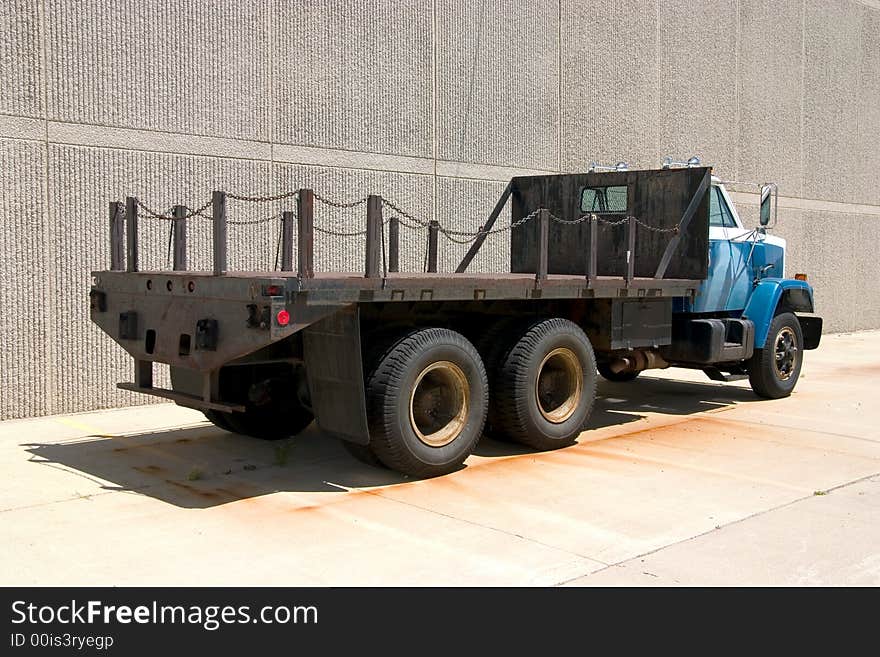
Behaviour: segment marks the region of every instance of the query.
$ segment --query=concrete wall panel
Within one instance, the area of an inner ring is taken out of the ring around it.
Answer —
[[[771,180],[777,182],[783,195],[800,196],[803,185],[803,165],[801,155],[801,107],[803,95],[802,66],[802,38],[803,0],[786,0],[770,4],[756,0],[742,0],[740,4],[741,43],[739,51],[739,146],[737,179],[761,182]]]
[[[38,0],[5,0],[0,5],[0,90],[0,113],[36,117],[43,116],[43,80],[41,64],[42,55],[39,4]]]
[[[316,3],[302,0],[278,4],[274,45],[277,119],[275,123],[275,139],[280,142],[372,152],[431,157],[433,152],[432,89],[432,18],[424,3],[417,0],[358,0],[354,2],[336,1]]]
[[[437,189],[438,219],[444,227],[460,232],[474,232],[483,226],[506,185],[504,182],[459,179],[455,178],[439,178]],[[510,264],[510,231],[489,235],[468,269],[469,272],[508,272]],[[438,270],[453,273],[473,242],[466,236],[448,236],[440,234],[438,251]],[[500,229],[510,225],[510,208],[509,203],[496,222],[493,229]]]
[[[817,312],[824,317],[825,329],[829,332],[852,331],[855,327],[857,314],[862,312],[861,301],[854,281],[862,276],[853,255],[858,249],[862,217],[847,213],[803,211],[804,229],[799,238],[807,257],[806,272],[813,287]]]
[[[116,381],[131,380],[131,359],[88,320],[89,271],[108,267],[107,202],[128,193],[138,196],[146,205],[163,211],[175,203],[184,203],[193,208],[209,197],[211,189],[254,191],[272,189],[269,164],[210,158],[52,145],[49,155],[50,199],[48,217],[51,224],[51,277],[54,293],[49,299],[49,311],[64,330],[63,339],[58,339],[58,362],[65,365],[52,371],[57,398],[53,412],[68,412],[88,407],[106,407],[150,401],[145,397],[115,390]],[[261,224],[230,229],[230,269],[250,268],[273,258],[276,232]],[[169,223],[144,217],[141,221],[141,270],[165,266]],[[210,222],[194,219],[188,236],[193,270],[210,268]],[[230,202],[230,219],[254,219],[273,212],[274,208],[240,207]]]
[[[230,0],[169,4],[161,0],[63,0],[45,3],[47,15],[47,62],[49,119],[250,139],[268,139],[269,91],[269,4],[258,0]]]
[[[880,9],[876,12],[864,7],[863,12],[864,16],[860,41],[861,47],[861,61],[858,121],[858,137],[856,147],[850,161],[855,191],[855,200],[860,203],[880,205],[880,185],[878,185],[878,172],[880,172]]]
[[[558,169],[558,50],[559,6],[554,0],[502,0],[495,2],[471,2],[467,0],[437,0],[437,51],[438,155],[439,159],[549,170]]]
[[[718,175],[730,177],[735,174],[737,130],[736,68],[737,52],[737,3],[733,0],[710,2],[692,2],[685,0],[671,0],[660,3],[660,102],[658,110],[661,118],[660,147],[662,154],[680,158],[698,155],[705,164],[713,165]]]
[[[658,107],[660,96],[658,37],[658,4],[652,0],[607,0],[585,3],[574,0],[562,0],[561,32],[562,81],[561,85],[562,141],[562,168],[567,171],[583,171],[593,160],[608,165],[624,160],[634,167],[658,166],[660,156]]]
[[[854,236],[853,250],[846,269],[848,282],[854,289],[853,312],[854,318],[852,327],[855,330],[874,329],[880,326],[880,288],[877,284],[880,279],[880,262],[875,249],[864,246],[875,244],[880,233],[880,216],[854,215],[855,226],[853,226]],[[837,254],[839,259],[847,260],[847,258],[840,258],[841,254]],[[847,285],[844,281],[840,285]]]
[[[484,222],[509,177],[530,170],[582,170],[593,160],[654,167],[662,155],[699,155],[724,178],[777,180],[783,197],[777,233],[788,239],[788,275],[804,270],[816,287],[817,307],[830,331],[880,327],[877,260],[873,248],[880,220],[880,36],[880,11],[868,2],[804,0],[595,0],[501,0],[494,2],[395,0],[221,0],[171,5],[160,0],[8,0],[0,6],[0,302],[0,334],[10,337],[0,345],[0,419],[150,401],[115,391],[114,382],[130,378],[130,361],[86,318],[89,270],[107,266],[107,201],[130,192],[161,213],[176,203],[201,206],[215,187],[243,194],[271,194],[306,186],[337,202],[379,193],[416,217],[416,226],[401,229],[401,268],[422,271],[428,233],[421,224],[435,217],[451,229],[474,231]],[[296,208],[292,200],[257,204],[229,201],[229,220],[257,223],[230,224],[230,270],[274,268],[281,210]],[[316,268],[362,272],[365,207],[337,208],[317,203]],[[166,266],[169,224],[145,218],[141,223],[142,267]],[[509,232],[489,238],[470,271],[505,271],[509,261]],[[210,221],[193,219],[189,227],[191,267],[210,270]],[[440,271],[452,271],[468,247],[440,236]],[[756,220],[755,198],[742,195],[747,223]],[[41,293],[45,313],[34,313],[34,292]],[[510,222],[506,211],[496,226]]]
[[[42,182],[45,174],[45,146],[36,142],[0,139],[0,236],[0,318],[0,412],[0,418],[45,414],[52,407],[47,376],[60,365],[52,359],[52,349],[61,338],[56,324],[50,338],[47,332],[47,320],[51,312],[46,302],[53,297],[51,282],[46,275],[46,233],[48,226]]]
[[[855,3],[827,2],[820,0],[807,0],[804,27],[805,64],[804,75],[804,108],[803,112],[804,132],[804,197],[843,202],[853,202],[857,191],[853,176],[845,175],[828,176],[830,170],[842,170],[852,161],[858,144],[860,66],[861,52],[859,44],[862,27],[863,7]]]
[[[363,199],[369,194],[378,194],[421,222],[426,223],[431,218],[433,201],[433,184],[430,176],[401,174],[353,169],[332,168],[276,164],[275,169],[275,185],[281,190],[311,187],[316,194],[336,202],[349,203]],[[366,206],[363,202],[351,208],[337,208],[315,199],[315,237],[314,254],[316,271],[348,271],[363,274],[365,263],[365,242]],[[427,231],[423,228],[409,228],[401,225],[400,238],[400,271],[422,271]],[[384,207],[382,216],[386,221],[395,213],[390,207]],[[412,220],[406,220],[407,224],[416,225]],[[388,237],[386,225],[386,247]]]

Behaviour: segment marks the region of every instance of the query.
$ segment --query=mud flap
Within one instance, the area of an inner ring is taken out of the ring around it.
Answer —
[[[356,304],[342,309],[330,316],[306,328],[303,332],[305,366],[312,406],[318,425],[322,430],[354,443],[365,445],[369,443],[360,337],[359,309]]]

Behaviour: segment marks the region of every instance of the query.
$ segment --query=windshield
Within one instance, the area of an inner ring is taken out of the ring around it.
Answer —
[[[731,211],[726,202],[721,192],[721,188],[717,186],[712,186],[710,192],[710,199],[709,222],[711,227],[737,227]]]

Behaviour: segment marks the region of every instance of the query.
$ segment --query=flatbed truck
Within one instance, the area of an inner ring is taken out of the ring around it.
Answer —
[[[716,381],[747,376],[757,395],[776,399],[790,394],[798,381],[805,351],[818,347],[823,321],[814,314],[813,291],[805,279],[784,277],[785,242],[767,233],[777,204],[774,186],[761,187],[760,226],[750,229],[743,224],[722,182],[705,167],[667,165],[637,172],[626,169],[512,178],[485,224],[471,236],[470,248],[454,273],[436,272],[437,234],[462,237],[463,232],[418,219],[377,195],[366,197],[364,271],[314,272],[314,204],[318,194],[306,188],[272,198],[296,200],[296,212],[283,213],[282,265],[279,271],[233,272],[226,268],[226,192],[217,191],[199,210],[176,207],[173,217],[145,214],[174,222],[174,270],[138,270],[138,217],[145,209],[135,197],[110,204],[111,268],[91,273],[90,318],[134,358],[134,380],[117,386],[200,410],[219,428],[267,440],[297,435],[313,421],[362,461],[419,478],[446,474],[460,467],[484,433],[544,451],[572,444],[588,423],[599,376],[618,382],[633,381],[643,370],[673,366],[701,369]],[[426,272],[397,272],[400,220],[429,232]],[[200,218],[212,221],[213,272],[186,269],[186,221]],[[501,230],[510,230],[509,273],[469,273],[467,269],[485,241]],[[156,362],[170,365],[171,389],[154,386]],[[495,226],[509,204],[511,222]],[[294,227],[298,233],[295,265],[292,245]]]

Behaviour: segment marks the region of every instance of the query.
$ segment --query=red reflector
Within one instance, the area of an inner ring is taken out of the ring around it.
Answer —
[[[281,326],[288,326],[290,319],[290,315],[288,311],[284,310],[280,310],[276,315],[276,319],[277,323]]]

